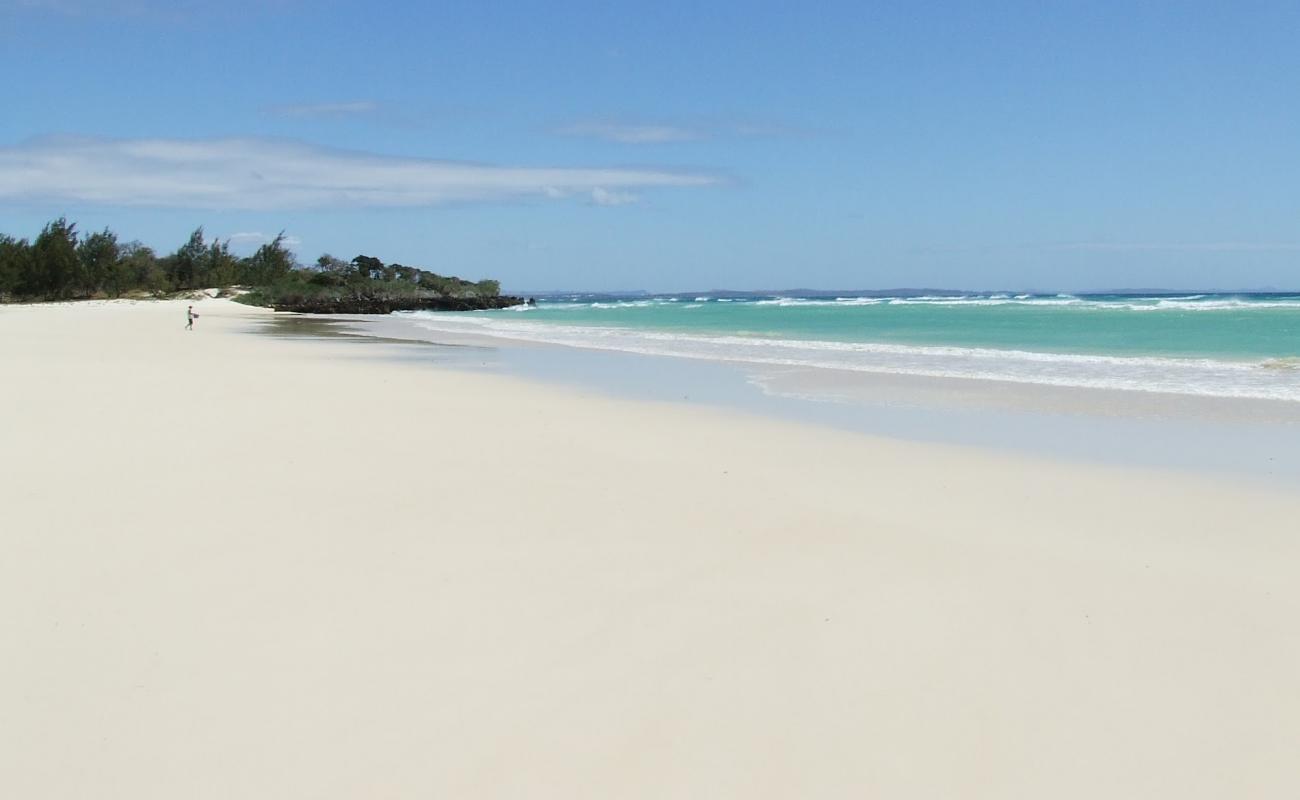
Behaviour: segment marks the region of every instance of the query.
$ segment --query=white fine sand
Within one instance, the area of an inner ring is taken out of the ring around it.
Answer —
[[[102,303],[0,308],[0,798],[214,798],[1288,798],[1300,794],[1300,492],[1185,474],[1119,469],[883,440],[687,405],[646,404],[389,358],[385,344],[274,339],[248,332],[260,311],[209,299],[193,334],[183,331],[184,303]]]

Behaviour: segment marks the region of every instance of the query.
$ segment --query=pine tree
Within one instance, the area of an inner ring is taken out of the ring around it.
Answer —
[[[78,246],[77,251],[84,283],[82,288],[85,293],[92,293],[107,290],[114,296],[121,294],[121,288],[116,284],[117,272],[116,267],[119,256],[119,248],[116,235],[107,229],[83,238]]]
[[[202,283],[204,262],[207,251],[207,246],[204,240],[204,231],[202,225],[194,230],[186,244],[182,246],[168,260],[169,277],[175,289],[192,289]]]
[[[80,262],[77,256],[77,238],[75,225],[61,217],[46,225],[33,244],[29,275],[22,288],[27,294],[56,299],[65,299],[72,296],[80,281]]]

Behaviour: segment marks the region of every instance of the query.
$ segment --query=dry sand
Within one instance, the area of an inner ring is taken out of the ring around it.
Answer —
[[[641,797],[1134,798],[1292,797],[1300,793],[1300,493],[1192,476],[1100,467],[877,439],[685,405],[651,405],[382,358],[382,345],[273,339],[247,333],[256,310],[204,300],[196,332],[184,332],[184,303],[112,303],[0,308],[0,642],[0,796],[8,798],[637,798]]]

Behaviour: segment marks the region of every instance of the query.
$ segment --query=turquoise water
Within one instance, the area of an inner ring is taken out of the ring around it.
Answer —
[[[1022,298],[981,296],[961,298],[777,298],[721,301],[694,296],[628,300],[544,301],[530,314],[530,321],[575,325],[637,327],[654,330],[710,334],[729,333],[777,338],[988,348],[1114,355],[1154,355],[1241,358],[1300,357],[1300,296],[1184,296],[1169,298],[1110,296]]]
[[[1220,295],[982,295],[811,297],[723,297],[700,295],[623,298],[590,295],[546,298],[533,307],[463,315],[415,314],[420,324],[433,329],[472,331],[500,337],[573,346],[752,363],[1051,384],[1300,401],[1300,294]]]

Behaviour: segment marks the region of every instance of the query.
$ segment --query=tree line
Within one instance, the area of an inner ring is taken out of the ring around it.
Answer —
[[[401,286],[451,296],[496,296],[500,289],[496,281],[471,282],[362,255],[347,262],[325,253],[312,266],[299,265],[282,232],[246,258],[232,254],[228,240],[207,240],[201,226],[175,252],[163,255],[137,241],[123,242],[109,229],[87,234],[79,233],[76,225],[61,217],[48,223],[32,242],[0,233],[0,302],[110,298],[142,293],[157,296],[200,289],[242,286],[282,292],[286,290],[327,292],[358,291],[379,286]]]

